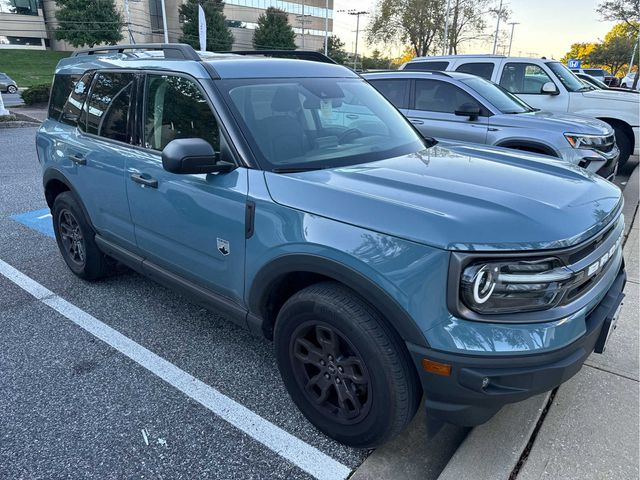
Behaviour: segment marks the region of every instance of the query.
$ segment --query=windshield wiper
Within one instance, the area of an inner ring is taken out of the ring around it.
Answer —
[[[327,167],[318,166],[314,167],[310,166],[298,166],[296,167],[277,167],[272,169],[272,172],[277,173],[294,173],[310,171],[317,170],[321,170]]]

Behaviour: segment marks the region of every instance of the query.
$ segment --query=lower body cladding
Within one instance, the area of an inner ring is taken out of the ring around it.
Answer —
[[[425,404],[429,418],[464,426],[474,426],[486,422],[507,404],[521,401],[538,394],[551,390],[566,381],[579,371],[591,352],[602,353],[610,333],[615,327],[615,321],[624,295],[622,291],[626,282],[626,273],[622,264],[613,283],[602,300],[586,317],[586,333],[577,340],[563,348],[539,354],[479,356],[448,353],[425,348],[408,343],[408,347],[420,376],[426,399]]]

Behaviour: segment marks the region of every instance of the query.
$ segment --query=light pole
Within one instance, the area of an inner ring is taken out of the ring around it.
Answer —
[[[514,32],[514,27],[520,23],[518,22],[510,22],[507,24],[511,25],[511,31],[509,47],[508,54],[507,56],[511,57],[511,51],[513,38]]]
[[[353,9],[349,10],[340,10],[337,12],[344,12],[350,15],[354,15],[357,19],[356,28],[355,49],[354,56],[354,62],[353,69],[356,70],[357,60],[358,41],[359,31],[359,20],[361,15],[366,15],[370,12],[364,11],[357,11]]]
[[[161,0],[162,17],[163,21],[164,39],[164,43],[169,43],[168,31],[167,22],[166,9],[165,0]]]
[[[325,5],[325,39],[324,52],[325,56],[328,56],[328,25],[329,5],[329,0],[326,0]]]
[[[500,3],[499,8],[497,14],[497,22],[495,34],[494,38],[493,51],[493,55],[497,54],[496,53],[497,43],[499,30],[501,13],[502,13],[503,0],[500,0]]]
[[[449,24],[450,4],[451,0],[447,0],[446,12],[445,17],[445,27],[444,31],[443,48],[443,55],[447,55],[447,46],[448,36]]]

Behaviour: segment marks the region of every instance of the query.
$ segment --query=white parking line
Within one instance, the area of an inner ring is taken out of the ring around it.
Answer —
[[[198,402],[229,423],[312,476],[320,480],[344,479],[350,474],[351,469],[308,444],[280,428],[159,356],[52,292],[37,282],[0,259],[0,274],[5,277],[40,301],[159,377],[189,397]]]

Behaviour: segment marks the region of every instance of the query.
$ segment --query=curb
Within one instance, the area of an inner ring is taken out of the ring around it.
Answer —
[[[24,128],[25,127],[39,127],[42,123],[38,121],[29,121],[15,120],[17,121],[0,122],[0,129]]]
[[[507,405],[488,422],[473,429],[454,454],[437,480],[458,480],[466,478],[501,479],[508,479],[518,463],[529,442],[531,436],[548,402],[550,391],[524,401]]]
[[[623,191],[624,205],[623,210],[623,214],[625,218],[625,226],[624,235],[627,237],[632,226],[635,215],[638,208],[640,193],[640,162],[635,168],[631,174]]]

